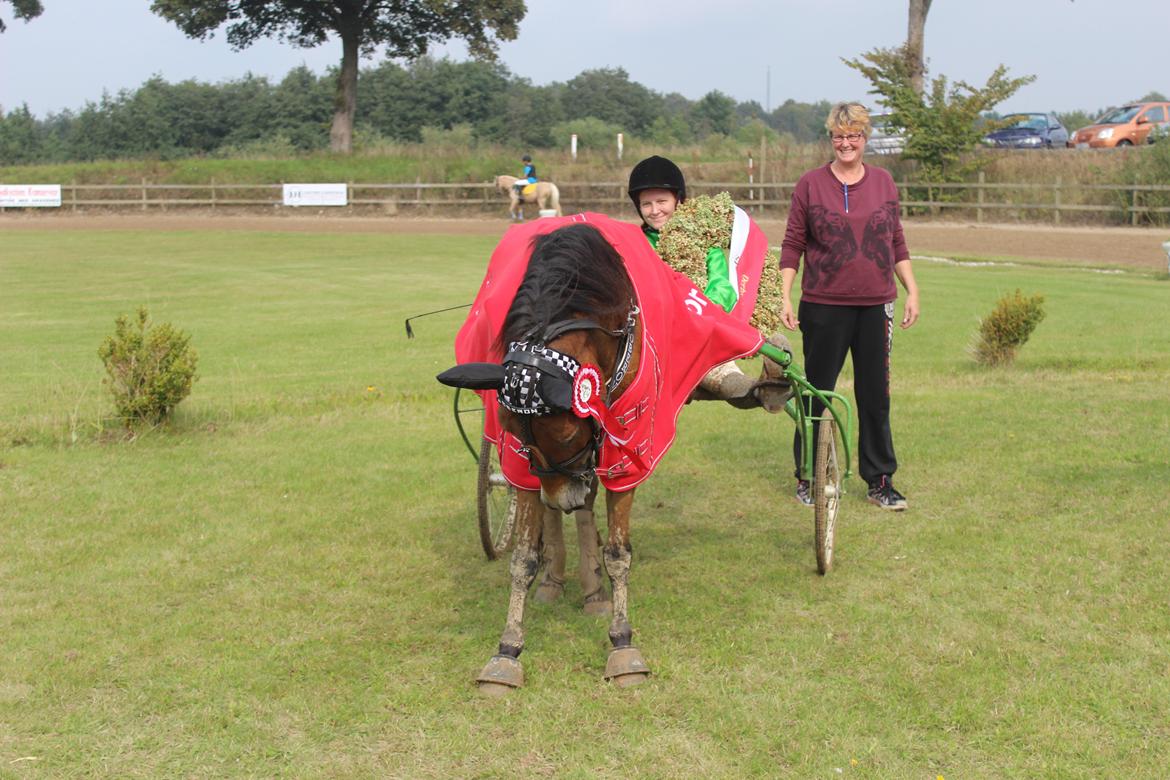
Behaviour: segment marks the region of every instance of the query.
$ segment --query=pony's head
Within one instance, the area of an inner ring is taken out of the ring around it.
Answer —
[[[594,475],[603,434],[596,417],[627,374],[636,328],[633,288],[619,255],[595,227],[577,223],[535,238],[528,267],[504,322],[496,347],[504,357],[502,364],[463,364],[439,375],[439,381],[453,386],[497,390],[501,426],[520,440],[529,459],[531,472],[540,479],[542,499],[547,505],[567,512],[583,507]]]

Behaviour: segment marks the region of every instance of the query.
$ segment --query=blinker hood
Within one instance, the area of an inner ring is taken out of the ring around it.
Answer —
[[[505,371],[501,364],[493,363],[467,363],[455,366],[437,375],[436,379],[441,383],[448,386],[476,390],[498,390],[503,387]]]

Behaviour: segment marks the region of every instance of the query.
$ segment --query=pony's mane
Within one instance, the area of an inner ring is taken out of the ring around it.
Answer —
[[[625,316],[634,297],[633,289],[621,257],[595,227],[585,224],[572,224],[535,238],[528,267],[504,322],[497,346],[504,351],[510,342],[523,340],[555,322],[578,315],[601,321]]]

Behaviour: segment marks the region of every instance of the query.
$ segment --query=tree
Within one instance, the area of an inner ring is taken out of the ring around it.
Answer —
[[[730,136],[734,129],[736,116],[735,112],[736,104],[732,98],[719,91],[715,90],[708,93],[695,103],[691,112],[691,123],[696,135],[701,138],[716,133]]]
[[[930,93],[921,94],[914,89],[910,54],[904,46],[897,49],[876,49],[857,59],[843,61],[866,77],[873,86],[869,93],[878,95],[891,112],[889,124],[905,130],[906,142],[902,157],[919,161],[926,181],[959,181],[979,161],[963,163],[962,153],[972,150],[989,128],[978,123],[979,117],[1035,79],[1034,75],[1008,79],[1006,66],[999,65],[982,88],[976,88],[960,80],[949,85],[945,76],[938,76],[932,81]]]
[[[526,10],[525,0],[153,0],[151,11],[176,24],[187,36],[204,39],[227,22],[227,42],[237,50],[245,48],[261,38],[275,36],[298,47],[314,48],[334,34],[342,40],[342,57],[334,100],[334,113],[330,136],[332,150],[347,153],[351,151],[356,104],[359,57],[372,55],[378,46],[386,46],[387,57],[413,59],[425,54],[430,45],[454,38],[464,39],[473,57],[493,59],[498,41],[514,39]]]
[[[630,80],[627,72],[622,68],[603,68],[583,71],[565,84],[562,100],[565,115],[568,120],[591,118],[598,119],[605,123],[616,125],[620,131],[638,133],[649,127],[660,112],[661,98],[643,85]]]
[[[905,50],[907,61],[909,83],[917,95],[923,95],[925,74],[924,41],[924,30],[927,16],[929,12],[932,0],[909,0],[908,29]]]
[[[9,2],[13,7],[13,12],[16,19],[30,20],[40,15],[43,11],[42,3],[38,0],[0,0],[0,2]],[[6,30],[6,26],[2,18],[0,21],[0,34]]]

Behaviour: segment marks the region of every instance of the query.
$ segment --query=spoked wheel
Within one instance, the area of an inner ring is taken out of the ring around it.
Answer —
[[[478,460],[477,504],[480,538],[487,560],[496,560],[512,546],[516,507],[515,489],[504,480],[495,446],[488,439],[483,439]]]
[[[837,427],[833,419],[825,419],[819,423],[817,447],[815,457],[813,486],[815,517],[815,542],[818,572],[823,576],[830,570],[832,563],[835,529],[842,493],[842,474],[837,437]]]

